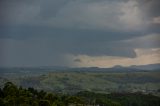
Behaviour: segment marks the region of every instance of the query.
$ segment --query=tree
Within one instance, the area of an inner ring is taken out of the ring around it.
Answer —
[[[40,106],[51,106],[50,102],[47,100],[40,100],[39,105]]]
[[[12,82],[9,82],[5,83],[3,90],[3,92],[5,96],[9,95],[12,96],[16,96],[18,89],[16,85],[15,86]]]
[[[4,94],[1,88],[0,89],[0,98],[3,98],[4,96]]]
[[[45,93],[42,89],[39,93],[38,91],[38,99],[44,99],[44,98],[46,94],[46,91]]]
[[[82,98],[76,96],[72,96],[68,98],[67,101],[69,103],[78,105],[76,104],[84,104],[84,100],[82,100]]]
[[[2,98],[0,98],[0,106],[4,106],[4,103]]]

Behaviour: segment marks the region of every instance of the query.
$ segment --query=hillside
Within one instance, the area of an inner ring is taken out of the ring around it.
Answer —
[[[54,91],[62,93],[75,93],[81,91],[85,91],[83,90],[98,92],[102,93],[119,92],[142,92],[147,94],[150,93],[158,95],[157,90],[160,89],[160,72],[158,71],[107,71],[78,71],[74,71],[73,69],[71,70],[60,71],[56,71],[46,70],[47,71],[42,70],[38,72],[34,71],[24,71],[22,70],[18,72],[8,72],[1,74],[0,81],[1,81],[1,85],[8,81],[11,81],[18,85],[25,87],[33,87],[39,90]]]

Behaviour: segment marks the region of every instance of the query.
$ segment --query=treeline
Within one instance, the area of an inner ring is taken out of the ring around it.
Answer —
[[[72,95],[58,94],[54,93],[50,93],[43,91],[44,90],[39,91],[33,88],[27,88],[18,87],[14,84],[10,82],[6,82],[8,83],[5,83],[3,88],[0,88],[0,106],[160,106],[160,97],[158,97],[151,95],[146,95],[139,93],[117,93],[105,94],[90,92],[87,91],[79,92],[76,94]]]
[[[94,104],[95,101],[95,104],[101,104],[98,106],[160,106],[160,97],[149,94],[142,94],[141,92],[133,93],[113,93],[107,94],[97,93],[85,91],[81,92],[80,92],[76,94],[79,97],[83,97],[86,99],[84,100],[89,100],[91,104]]]

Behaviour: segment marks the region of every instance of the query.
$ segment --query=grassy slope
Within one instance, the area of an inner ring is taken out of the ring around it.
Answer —
[[[120,73],[116,72],[115,73],[99,72],[53,72],[48,74],[47,74],[36,77],[30,77],[22,78],[21,83],[21,84],[25,85],[23,84],[34,86],[37,88],[42,88],[44,89],[57,91],[64,92],[75,92],[83,90],[86,90],[99,92],[103,92],[108,93],[106,92],[123,91],[133,91],[140,90],[138,91],[147,90],[156,90],[160,88],[160,76],[159,78],[160,72],[138,72],[128,73],[124,72]]]
[[[25,74],[23,75],[12,75],[8,77],[8,74],[7,76],[9,80],[19,85],[21,85],[25,87],[33,87],[37,89],[42,89],[50,91],[65,92],[63,93],[70,92],[68,93],[77,92],[83,90],[105,93],[118,91],[137,91],[152,90],[156,90],[160,88],[160,72],[128,72],[130,73],[124,72],[112,72],[114,73],[108,72],[80,72],[67,71],[63,72],[51,72],[46,74],[35,76]]]

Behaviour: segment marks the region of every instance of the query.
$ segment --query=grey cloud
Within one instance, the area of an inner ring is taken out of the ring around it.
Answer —
[[[1,48],[2,51],[3,49],[3,54],[0,55],[3,57],[0,61],[2,67],[3,66],[48,66],[59,65],[57,66],[63,65],[67,65],[68,63],[65,58],[63,54],[56,49],[56,45],[49,45],[46,40],[38,40],[34,39],[30,40],[16,40],[8,39],[4,40],[5,39],[1,40],[0,41],[3,45]]]
[[[155,17],[160,16],[160,11],[159,13],[160,7],[160,1],[158,0],[142,0],[141,3],[142,9],[151,17]],[[143,1],[144,1],[144,2],[143,3]]]
[[[81,59],[77,59],[79,58],[75,59],[74,58],[74,62],[81,62]]]
[[[160,26],[158,25],[155,24],[157,23],[152,23],[153,19],[160,16],[160,11],[159,13],[160,7],[160,1],[158,0],[137,0],[138,3],[139,1],[139,6],[143,13],[143,14],[148,22],[149,23],[150,23],[149,27],[145,30],[148,31],[148,30],[152,32],[158,32],[156,31],[160,30]]]
[[[82,34],[83,36],[78,35],[76,36],[72,35],[72,32],[71,35],[66,36],[65,34],[60,36],[59,35],[51,36],[32,37],[25,39],[12,39],[8,38],[3,39],[2,38],[0,42],[1,44],[0,50],[3,50],[3,54],[2,52],[1,55],[3,58],[0,63],[5,62],[2,64],[5,64],[17,66],[23,66],[28,65],[26,66],[51,65],[67,65],[69,64],[65,57],[66,54],[79,55],[100,56],[115,56],[128,57],[132,58],[136,57],[136,53],[134,51],[135,48],[147,48],[145,47],[152,48],[159,47],[158,43],[156,44],[151,45],[149,44],[148,46],[148,43],[155,42],[159,42],[157,38],[160,35],[154,35],[154,37],[152,37],[153,35],[145,37],[146,36],[143,37],[126,40],[123,39],[122,41],[116,40],[110,40],[114,38],[108,38],[110,37],[104,35],[98,36],[100,35],[87,36]]]
[[[40,3],[38,1],[40,0],[34,0],[36,1],[30,0],[16,0],[12,1],[8,0],[3,0],[1,1],[0,2],[0,15],[2,16],[0,20],[0,24],[5,26],[8,25],[14,26],[28,23],[30,24],[32,23],[32,19],[33,21],[37,15],[38,17],[40,7],[39,6]]]
[[[53,0],[39,1],[37,0],[33,2],[29,1],[28,3],[26,0],[22,2],[23,1],[15,0],[17,1],[7,2],[3,1],[2,4],[6,4],[0,8],[5,11],[1,11],[4,17],[6,18],[4,18],[8,23],[9,24],[18,24],[41,25],[57,27],[65,27],[85,29],[100,29],[107,30],[105,29],[116,30],[121,30],[125,31],[128,26],[130,30],[133,29],[137,28],[137,25],[141,25],[139,24],[135,24],[137,19],[138,23],[140,23],[139,22],[137,13],[134,14],[135,18],[131,17],[134,22],[135,23],[129,23],[131,22],[127,15],[126,17],[125,15],[126,13],[121,10],[126,10],[134,8],[134,3],[132,6],[132,1],[129,8],[128,7],[123,9],[124,6],[121,4],[127,5],[128,1],[124,0],[120,1],[116,0],[112,1],[108,0],[92,1],[94,0],[65,0],[57,1]],[[123,16],[124,13],[125,18],[121,21],[120,17]],[[130,24],[134,24],[131,27]],[[133,10],[132,15],[134,12]],[[129,20],[127,21],[124,20]]]
[[[35,41],[34,38],[28,38],[28,40],[25,40],[15,39],[15,42],[12,42],[11,42],[7,40],[3,39],[4,43],[6,42],[5,46],[6,45],[10,45],[6,48],[10,48],[8,49],[12,51],[8,53],[13,53],[11,52],[15,50],[12,48],[16,48],[18,49],[14,51],[21,51],[19,50],[26,51],[21,53],[22,55],[27,53],[27,51],[31,51],[32,51],[31,55],[32,54],[36,55],[36,53],[40,54],[46,52],[44,55],[47,53],[52,53],[52,55],[63,54],[61,55],[70,54],[78,55],[80,54],[96,56],[103,55],[117,56],[130,57],[134,57],[135,55],[134,51],[132,49],[124,47],[119,46],[115,47],[113,45],[109,45],[109,39],[107,42],[107,37],[105,36],[101,36],[101,37],[94,35],[93,34],[92,38],[89,36],[76,36],[72,35],[68,36],[62,35],[64,36],[58,36],[35,38]],[[30,39],[34,39],[32,40],[30,42]],[[25,44],[22,43],[25,41]],[[16,41],[17,42],[19,42],[17,45]],[[28,48],[31,48],[31,50],[30,49],[28,50]],[[20,42],[19,41],[22,41]]]
[[[160,33],[159,26],[153,24],[146,27],[144,23],[148,21],[156,16],[159,16],[159,0],[94,0],[47,0],[43,1],[37,0],[0,0],[0,50],[4,52],[0,52],[0,56],[4,58],[0,62],[0,64],[17,65],[66,65],[70,64],[66,60],[64,55],[69,54],[77,55],[102,56],[102,55],[109,56],[135,57],[136,55],[134,49],[138,47],[145,48],[159,48],[159,44],[148,44],[152,38],[143,39],[137,40],[133,40],[129,42],[124,42],[125,40],[130,39],[134,39],[140,37],[144,37],[150,33]]]
[[[155,34],[157,33],[153,34],[150,34],[142,37],[138,37],[133,39],[128,40],[124,43],[129,43],[127,44],[131,46],[129,47],[138,48],[159,48],[160,46],[160,42],[159,44],[160,40],[160,33]]]
[[[6,34],[4,31],[3,33],[7,35],[3,36],[0,36],[1,38],[6,39],[13,39],[19,41],[34,39],[38,39],[34,43],[41,46],[40,47],[44,47],[44,49],[40,50],[39,49],[39,53],[41,51],[51,52],[51,50],[56,52],[53,52],[53,55],[62,54],[72,54],[77,55],[81,54],[93,56],[105,55],[114,56],[131,57],[135,57],[136,55],[133,48],[128,47],[121,45],[117,45],[114,43],[110,43],[113,42],[117,42],[120,40],[124,40],[136,37],[141,35],[140,33],[120,32],[104,31],[98,30],[92,31],[94,30],[81,30],[63,29],[59,29],[40,27],[23,27],[19,28],[19,27],[15,29],[6,30]],[[41,45],[41,42],[45,42],[45,47]],[[19,44],[12,47],[15,48],[22,44]],[[32,44],[28,46],[23,46],[27,48],[27,47],[31,46],[32,47]],[[36,51],[36,48],[32,48],[34,50],[35,49]],[[30,44],[30,42],[28,42],[28,44]],[[26,44],[27,45],[27,41]]]
[[[58,1],[52,0],[44,0],[46,1],[41,1],[40,9],[41,7],[40,13],[40,17],[43,19],[48,19],[56,16],[60,9],[64,7],[62,6],[64,6],[71,0],[62,0]]]
[[[160,33],[155,33],[151,34],[148,34],[144,36],[141,36],[126,40],[122,40],[114,42],[109,43],[109,45],[112,45],[112,47],[118,47],[116,46],[127,48],[129,48],[133,50],[137,48],[145,49],[158,48],[160,47],[160,42],[159,44],[160,40]]]

